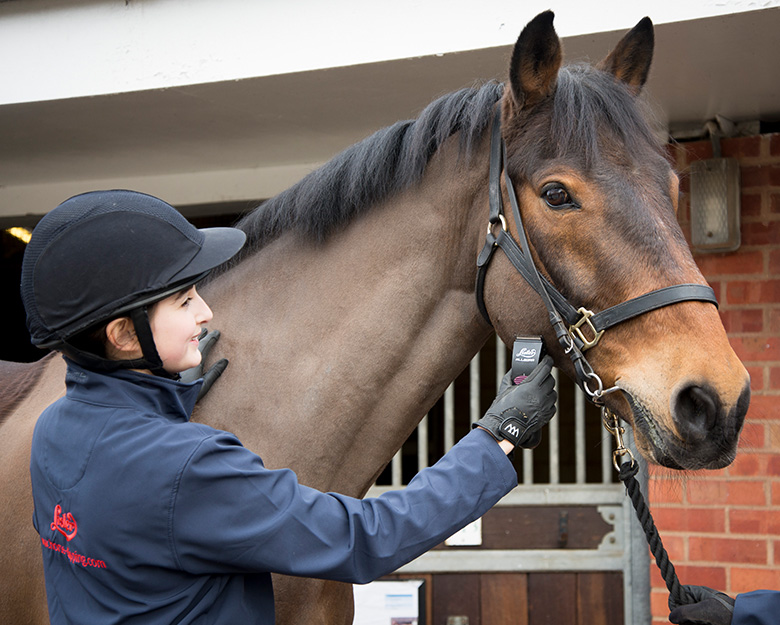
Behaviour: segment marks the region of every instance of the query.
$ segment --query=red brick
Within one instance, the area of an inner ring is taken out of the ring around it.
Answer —
[[[780,133],[774,133],[769,136],[769,149],[770,155],[775,156],[780,156]]]
[[[759,589],[780,589],[780,569],[732,567],[730,572],[731,582],[729,590],[732,594],[747,592]]]
[[[741,228],[741,245],[747,246],[752,245],[777,245],[780,241],[780,221],[763,221],[759,222],[752,222],[742,223]],[[777,183],[780,184],[780,179]]]
[[[735,534],[750,534],[771,535],[776,536],[780,535],[780,516],[776,510],[762,509],[755,510],[739,509],[733,509],[729,511],[729,523],[730,533]]]
[[[780,367],[770,367],[769,372],[769,388],[775,390],[780,390]]]
[[[769,213],[773,215],[780,213],[780,194],[772,193],[771,195],[770,193]],[[740,207],[742,213],[742,204]]]
[[[725,139],[721,140],[722,157],[726,158],[733,158],[756,157],[760,156],[762,135],[754,135],[756,136]]]
[[[769,329],[768,329],[771,334],[780,334],[780,307],[775,309],[770,309],[769,312]]]
[[[762,197],[760,193],[742,193],[740,199],[740,217],[758,217],[762,215]]]
[[[738,539],[730,538],[716,538],[691,536],[689,540],[689,557],[691,561],[724,562],[730,562],[748,564],[767,564],[767,540]]]
[[[757,362],[780,361],[780,338],[776,337],[754,337],[734,338],[730,337],[730,344],[741,361]]]
[[[680,565],[675,564],[675,569],[682,584],[702,585],[719,589],[726,587],[727,580],[725,567],[721,566],[702,566]],[[665,588],[665,584],[658,568],[653,562],[651,573],[651,587]]]
[[[741,166],[741,184],[742,188],[773,186],[780,186],[780,165],[768,164],[769,165],[749,166]]]
[[[763,423],[760,422],[756,423],[745,423],[740,435],[739,446],[739,450],[759,450],[764,448],[766,437],[766,431]]]
[[[780,506],[780,481],[773,481],[771,485],[771,504],[775,506]],[[777,563],[780,564],[780,561],[776,560]]]
[[[725,532],[725,511],[721,509],[684,507],[655,507],[652,512],[657,526],[662,535],[666,532],[675,532],[720,533]]]
[[[747,366],[746,368],[750,377],[751,392],[762,391],[764,387],[764,366]]]
[[[654,588],[651,594],[651,610],[653,617],[653,622],[669,624],[668,617],[669,613],[668,600],[668,592],[664,586],[657,590]]]
[[[780,563],[780,540],[776,540],[774,541],[773,542],[773,546],[774,562],[776,566]]]
[[[764,483],[760,481],[702,479],[689,482],[686,489],[688,502],[695,505],[757,505],[762,506],[766,504],[766,494],[764,490]]]
[[[690,559],[686,554],[686,539],[680,536],[672,535],[661,536],[663,545],[669,557],[672,562],[682,562]],[[650,553],[651,562],[654,562],[654,557],[652,553]]]
[[[727,297],[729,305],[771,303],[780,302],[780,279],[772,279],[768,280],[736,280],[727,282]]]
[[[697,256],[695,260],[699,268],[703,274],[709,277],[715,276],[741,274],[753,274],[762,273],[764,268],[763,259],[763,253],[760,251],[738,251],[731,253],[709,254],[702,254]]]
[[[780,249],[776,250],[770,250],[769,255],[769,275],[780,275]]]
[[[684,149],[686,164],[690,164],[692,162],[705,159],[709,159],[713,157],[712,145],[710,141],[700,141],[688,143],[684,146]]]
[[[722,323],[727,333],[762,333],[764,329],[763,326],[763,311],[759,309],[734,309],[730,310],[719,310]]]
[[[729,468],[729,474],[733,476],[759,476],[766,475],[767,459],[765,455],[753,453],[741,452]]]
[[[661,479],[650,477],[648,485],[648,500],[652,503],[683,503],[683,491],[682,484],[676,480]]]
[[[757,419],[760,420],[780,420],[780,397],[768,395],[753,395],[751,399],[750,405],[746,419],[751,420]]]

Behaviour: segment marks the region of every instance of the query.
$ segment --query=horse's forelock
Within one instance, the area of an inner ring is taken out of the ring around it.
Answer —
[[[555,160],[566,163],[586,173],[597,172],[605,159],[618,153],[626,166],[639,162],[647,162],[649,156],[661,154],[661,147],[648,122],[649,111],[630,91],[627,86],[615,79],[612,75],[585,64],[571,64],[560,69],[554,95],[531,110],[520,114],[509,131],[508,141],[519,144],[517,148],[510,150],[510,168],[519,176],[527,177],[544,161]]]

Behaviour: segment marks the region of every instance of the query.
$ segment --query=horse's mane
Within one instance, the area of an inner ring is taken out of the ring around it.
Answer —
[[[348,148],[288,189],[265,202],[237,223],[237,227],[247,232],[248,242],[241,254],[232,264],[261,247],[285,231],[298,230],[320,240],[346,224],[365,209],[407,188],[420,180],[430,158],[451,135],[460,132],[461,151],[468,156],[490,121],[493,107],[503,93],[503,85],[492,82],[477,88],[466,88],[441,97],[428,105],[415,120],[402,121],[379,131]]]
[[[503,94],[505,85],[491,82],[479,87],[467,88],[442,96],[428,105],[416,119],[398,122],[351,146],[286,190],[263,203],[235,225],[247,233],[247,245],[224,269],[231,267],[284,232],[297,231],[321,241],[369,208],[420,181],[431,157],[450,136],[459,131],[461,153],[469,157],[474,146],[490,123],[494,106]],[[646,114],[636,106],[636,98],[611,75],[586,65],[569,65],[560,69],[554,98],[549,101],[549,113],[530,141],[524,140],[522,153],[513,155],[522,169],[542,159],[576,157],[585,169],[591,169],[599,160],[599,146],[603,146],[605,124],[609,133],[627,154],[647,154],[648,146],[657,151],[657,141],[645,119]]]

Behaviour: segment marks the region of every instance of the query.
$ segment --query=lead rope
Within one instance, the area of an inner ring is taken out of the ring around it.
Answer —
[[[636,477],[639,469],[639,464],[630,450],[624,444],[622,436],[626,430],[619,424],[619,418],[612,411],[605,407],[603,411],[603,421],[605,429],[615,437],[616,443],[616,448],[613,453],[613,464],[618,472],[618,477],[623,483],[630,498],[640,524],[645,534],[649,546],[669,592],[668,604],[670,609],[695,602],[680,583],[673,564],[670,560],[663,544]],[[619,464],[619,459],[625,455],[630,459]]]

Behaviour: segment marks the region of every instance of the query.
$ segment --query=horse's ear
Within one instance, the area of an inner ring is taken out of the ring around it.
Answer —
[[[654,46],[654,31],[652,21],[646,16],[630,31],[625,35],[610,54],[599,64],[598,68],[611,73],[617,78],[627,84],[635,95],[639,94],[647,79],[652,59]]]
[[[536,16],[522,31],[514,48],[510,65],[510,76],[511,94],[518,109],[531,106],[554,92],[562,57],[562,51],[559,39],[553,27],[554,12],[548,10]]]

